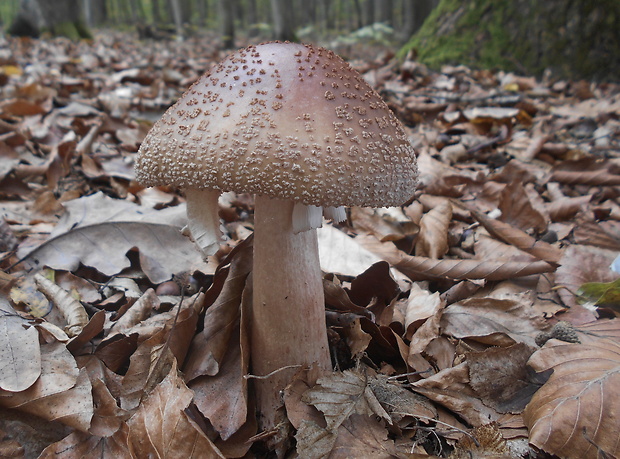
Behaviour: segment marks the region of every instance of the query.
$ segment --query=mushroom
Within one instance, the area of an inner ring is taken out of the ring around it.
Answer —
[[[219,227],[217,201],[220,191],[255,193],[253,289],[253,303],[251,317],[251,372],[262,377],[254,380],[259,418],[264,429],[273,428],[278,422],[277,410],[282,404],[280,392],[291,380],[298,367],[317,366],[323,373],[331,370],[325,319],[324,300],[316,231],[325,216],[338,222],[345,218],[344,206],[392,206],[404,204],[413,195],[417,177],[416,158],[403,127],[380,97],[355,70],[331,51],[310,45],[273,42],[245,48],[233,53],[203,76],[155,124],[142,143],[136,161],[136,178],[145,186],[172,184],[182,188],[186,194],[189,233],[205,254],[213,254],[218,247]]]

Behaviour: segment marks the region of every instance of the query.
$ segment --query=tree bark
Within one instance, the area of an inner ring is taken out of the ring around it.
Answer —
[[[282,41],[296,41],[294,16],[292,7],[292,3],[288,0],[271,0],[271,5],[274,28],[274,39]]]
[[[229,0],[219,0],[219,7],[221,26],[222,44],[225,49],[233,49],[235,46],[235,37],[234,14],[234,9],[235,5],[233,1]]]
[[[441,0],[438,6],[427,19],[422,27],[400,53],[402,57],[409,49],[415,49],[420,61],[436,68],[444,64],[463,64],[475,67],[498,69],[538,75],[549,69],[554,76],[564,78],[584,78],[615,81],[620,73],[620,3],[616,0],[603,0],[596,2],[585,0],[548,0],[544,2],[533,0]]]
[[[72,39],[87,38],[93,38],[85,23],[80,0],[21,0],[19,11],[8,32],[13,35],[38,37],[42,32],[48,32],[54,35],[66,36]]]

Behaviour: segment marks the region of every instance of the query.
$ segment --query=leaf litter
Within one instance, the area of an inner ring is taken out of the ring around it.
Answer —
[[[350,46],[351,63],[378,89],[405,125],[418,155],[421,185],[411,203],[396,209],[350,209],[347,223],[324,226],[319,233],[330,349],[336,372],[317,380],[312,369],[302,369],[283,394],[283,409],[292,426],[274,441],[281,455],[294,448],[301,457],[543,457],[546,453],[568,458],[620,456],[618,389],[620,343],[617,256],[620,251],[620,86],[611,83],[561,81],[447,66],[437,73],[412,60],[396,63],[381,55],[372,61],[354,45]],[[250,370],[247,303],[250,296],[253,197],[226,193],[219,202],[224,241],[215,257],[205,260],[180,230],[186,224],[184,196],[172,188],[143,189],[133,179],[133,157],[150,126],[196,78],[224,56],[215,37],[194,37],[183,43],[144,42],[139,46],[126,34],[114,31],[89,42],[2,39],[0,123],[0,349],[1,450],[22,457],[263,457],[265,433],[257,431]]]

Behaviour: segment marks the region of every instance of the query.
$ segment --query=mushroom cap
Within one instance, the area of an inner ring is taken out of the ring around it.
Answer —
[[[417,177],[416,158],[403,127],[381,98],[354,69],[332,51],[306,44],[272,42],[246,48],[233,53],[200,78],[154,125],[141,145],[136,161],[136,177],[144,186],[173,185],[183,187],[252,193],[319,206],[390,206],[403,204],[413,195]]]

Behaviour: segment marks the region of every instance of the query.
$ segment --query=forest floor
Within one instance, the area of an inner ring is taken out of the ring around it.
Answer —
[[[384,48],[371,57],[361,44],[338,49],[380,94],[405,125],[418,155],[419,187],[413,201],[397,209],[351,208],[344,224],[325,224],[319,234],[331,352],[337,372],[318,380],[305,370],[283,395],[291,430],[270,443],[281,453],[294,445],[302,458],[391,457],[615,457],[620,455],[620,389],[619,263],[613,264],[620,250],[620,86],[450,67],[436,73],[413,61],[395,62]],[[248,237],[253,227],[253,197],[225,193],[219,202],[226,242],[207,263],[180,230],[186,223],[184,197],[175,188],[143,188],[134,181],[133,160],[148,129],[195,79],[226,55],[215,40],[203,37],[183,41],[140,41],[124,33],[106,33],[89,42],[0,38],[0,281],[0,450],[3,457],[254,457],[270,433],[259,432],[251,409],[254,403],[239,312],[251,260]]]

